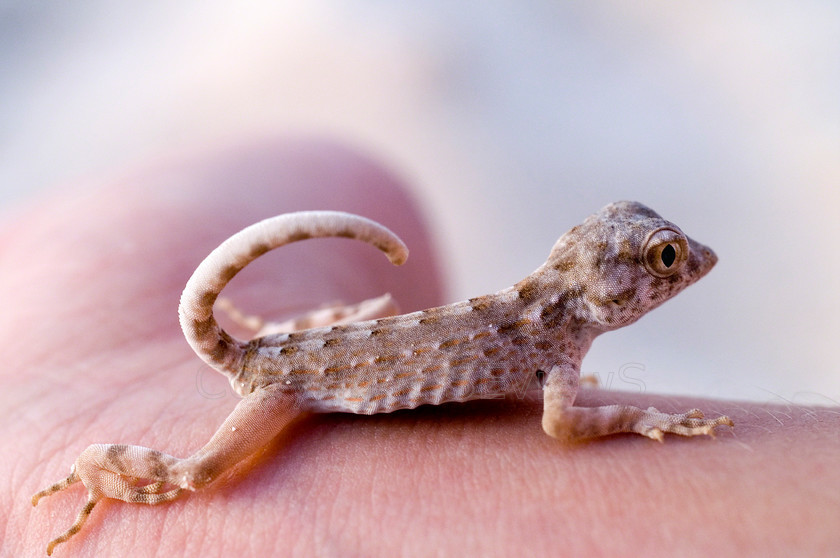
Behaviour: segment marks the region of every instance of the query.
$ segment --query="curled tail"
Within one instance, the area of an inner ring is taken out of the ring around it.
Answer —
[[[331,237],[353,238],[369,243],[383,251],[392,263],[399,266],[408,258],[408,249],[394,233],[374,221],[348,213],[329,211],[308,211],[281,215],[258,222],[231,236],[205,258],[188,281],[180,299],[179,316],[181,327],[189,344],[204,361],[223,373],[237,374],[242,365],[246,343],[235,339],[220,328],[213,315],[213,305],[221,291],[233,277],[249,263],[266,252],[289,243],[310,238]]]

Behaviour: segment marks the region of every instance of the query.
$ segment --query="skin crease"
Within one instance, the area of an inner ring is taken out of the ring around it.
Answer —
[[[567,448],[542,433],[539,394],[520,399],[478,401],[371,416],[339,414],[315,415],[297,421],[260,454],[204,490],[156,507],[102,501],[80,535],[55,550],[55,556],[116,555],[149,556],[382,555],[630,555],[818,555],[840,550],[840,471],[838,467],[840,410],[785,407],[585,390],[577,398],[584,405],[627,403],[676,413],[698,406],[709,416],[726,413],[736,422],[736,430],[719,429],[718,439],[667,437],[664,444],[628,434]],[[80,486],[30,506],[31,494],[65,474],[79,452],[93,442],[133,443],[187,456],[208,439],[238,401],[223,378],[197,360],[178,328],[176,310],[181,288],[199,261],[226,236],[263,217],[301,209],[338,209],[365,215],[395,230],[412,249],[408,264],[395,269],[371,247],[342,240],[310,241],[286,247],[253,263],[224,292],[244,310],[280,318],[338,299],[351,302],[391,291],[405,312],[444,303],[428,238],[416,210],[396,179],[367,158],[333,143],[276,139],[134,173],[120,180],[56,193],[7,219],[0,233],[0,264],[4,311],[0,316],[4,361],[0,410],[5,430],[0,451],[0,556],[42,556],[47,542],[70,525],[84,497]]]

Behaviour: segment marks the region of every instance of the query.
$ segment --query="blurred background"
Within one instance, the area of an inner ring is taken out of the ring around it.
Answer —
[[[410,183],[433,228],[448,276],[450,301],[503,289],[539,266],[558,236],[610,201],[632,198],[647,204],[717,251],[721,262],[708,277],[637,324],[598,339],[582,368],[608,388],[766,401],[837,405],[840,400],[840,371],[836,349],[840,340],[840,259],[834,241],[840,239],[840,3],[831,1],[590,2],[578,4],[541,0],[383,2],[334,0],[239,2],[203,1],[115,3],[100,1],[61,3],[0,0],[0,218],[9,218],[19,203],[37,203],[37,196],[89,176],[103,176],[181,153],[195,153],[266,136],[303,134],[334,138],[377,158]]]

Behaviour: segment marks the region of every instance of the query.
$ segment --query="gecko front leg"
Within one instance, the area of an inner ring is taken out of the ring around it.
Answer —
[[[726,415],[707,420],[698,408],[679,414],[663,413],[652,407],[645,410],[631,405],[614,405],[595,407],[578,407],[573,405],[579,382],[579,368],[570,363],[556,366],[550,371],[544,385],[544,408],[542,425],[545,432],[555,438],[570,442],[620,433],[637,433],[661,442],[666,432],[684,436],[707,435],[714,436],[714,428],[721,425],[733,426],[733,422]]]
[[[33,496],[32,502],[34,506],[44,497],[60,491],[80,481],[88,489],[88,500],[69,529],[48,544],[47,555],[51,554],[55,546],[68,540],[81,529],[97,503],[104,498],[113,498],[128,502],[154,505],[176,499],[184,489],[196,490],[209,484],[221,474],[263,447],[300,413],[296,398],[277,385],[270,385],[256,390],[240,401],[207,444],[188,458],[178,458],[146,447],[120,444],[95,444],[88,447],[76,460],[69,476]]]

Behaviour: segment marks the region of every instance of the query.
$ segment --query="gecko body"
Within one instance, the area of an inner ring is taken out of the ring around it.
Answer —
[[[660,441],[666,432],[690,436],[712,433],[718,425],[733,425],[728,416],[706,419],[698,409],[675,415],[624,405],[588,408],[574,406],[582,358],[597,335],[630,324],[705,275],[718,260],[712,250],[687,237],[678,227],[637,202],[619,202],[607,206],[559,238],[545,263],[522,281],[497,293],[410,314],[393,315],[393,306],[387,297],[325,312],[316,311],[295,322],[266,327],[267,333],[248,341],[237,340],[220,328],[213,315],[214,303],[227,282],[248,263],[271,249],[296,241],[318,237],[347,237],[374,244],[396,265],[406,260],[407,250],[397,236],[379,224],[357,216],[338,212],[306,212],[283,215],[254,224],[228,239],[199,265],[182,294],[178,315],[187,340],[203,360],[227,376],[236,392],[244,397],[206,445],[187,458],[178,458],[149,448],[119,444],[93,444],[76,461],[69,476],[33,496],[34,503],[81,480],[88,490],[88,501],[69,530],[50,543],[48,553],[79,531],[98,500],[108,497],[136,503],[155,504],[176,499],[183,491],[201,488],[269,442],[294,418],[304,412],[347,412],[371,414],[431,404],[487,398],[520,392],[536,380],[543,387],[544,405],[542,425],[547,434],[564,441],[632,431]]]

